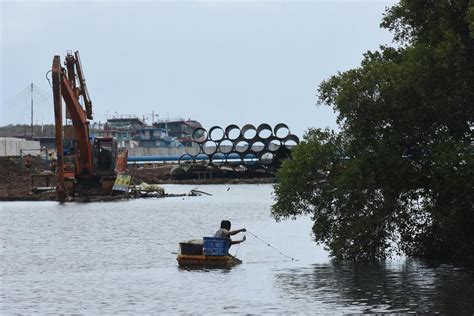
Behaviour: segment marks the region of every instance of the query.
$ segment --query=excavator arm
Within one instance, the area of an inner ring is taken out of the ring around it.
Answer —
[[[64,178],[64,158],[62,120],[62,107],[61,84],[61,65],[59,56],[54,56],[52,67],[52,78],[53,100],[54,105],[55,125],[55,141],[57,156],[57,185],[56,189],[58,194],[58,198],[61,203],[65,203],[65,192],[66,190]]]
[[[61,58],[57,55],[53,57],[52,70],[55,123],[57,159],[57,189],[59,201],[64,203],[66,194],[66,187],[79,192],[92,192],[98,188],[105,192],[110,192],[117,173],[122,173],[126,170],[127,162],[127,152],[118,153],[116,140],[111,137],[95,137],[94,142],[91,141],[89,131],[89,122],[92,118],[92,104],[87,89],[78,52],[68,53],[65,59],[65,69],[61,64]],[[71,119],[74,127],[75,135],[75,164],[74,177],[69,173],[69,178],[65,178],[63,139],[63,114],[62,103],[64,99],[67,117]],[[79,102],[81,97],[83,102]]]
[[[60,102],[60,97],[58,101],[56,97],[61,95],[65,102],[65,106],[69,113],[76,133],[76,146],[77,150],[76,155],[78,159],[78,166],[76,166],[77,173],[81,175],[87,175],[92,173],[93,165],[91,144],[89,138],[89,124],[87,114],[84,110],[79,102],[74,84],[75,78],[70,76],[74,76],[73,65],[69,63],[75,61],[69,58],[75,58],[70,55],[66,57],[66,65],[68,69],[69,77],[61,66],[60,56],[55,55],[53,61],[52,71],[53,81],[53,95],[55,96],[55,117],[56,127],[62,127],[62,113],[59,109],[61,105],[56,103]],[[56,130],[56,140],[58,136],[62,145],[62,132],[59,136]]]
[[[75,63],[77,71],[78,78],[80,86],[79,91],[80,95],[82,95],[84,102],[84,104],[86,111],[87,118],[91,120],[93,119],[92,114],[92,103],[89,96],[87,88],[82,69],[82,66],[80,58],[79,53],[77,50],[75,53]]]

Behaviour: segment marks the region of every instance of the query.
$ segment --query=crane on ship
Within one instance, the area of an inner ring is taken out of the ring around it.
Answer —
[[[55,124],[55,141],[57,157],[57,186],[58,200],[63,203],[67,195],[81,194],[110,193],[117,173],[125,169],[127,157],[126,152],[119,155],[116,138],[110,137],[90,137],[89,123],[92,119],[92,104],[85,81],[79,51],[67,53],[64,64],[65,68],[61,66],[61,59],[59,55],[54,56],[51,69]],[[64,142],[63,119],[63,99],[65,104],[66,115],[72,122],[74,134],[72,146],[65,155]]]

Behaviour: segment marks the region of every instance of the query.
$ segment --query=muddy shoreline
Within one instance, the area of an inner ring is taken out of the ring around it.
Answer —
[[[35,187],[54,187],[56,184],[55,175],[47,170],[48,168],[44,160],[37,158],[33,158],[27,167],[24,160],[17,157],[0,157],[0,201],[57,201],[57,196],[55,192],[33,193]],[[169,174],[174,165],[164,165],[157,168],[144,168],[136,169],[132,168],[129,173],[132,177],[132,184],[137,185],[143,182],[162,185],[167,184],[190,184],[197,185],[220,184],[258,184],[275,183],[275,177],[261,177],[233,178],[217,177],[210,179],[170,179]],[[118,195],[93,195],[93,196],[70,198],[70,202],[82,202],[111,201],[124,200],[136,198],[144,198],[133,195],[124,196]],[[189,194],[175,195],[171,195],[166,194],[153,198],[159,198],[181,196],[186,196]]]
[[[199,185],[222,184],[266,184],[275,182],[273,178],[258,178],[254,179],[224,179],[190,180],[179,180],[157,181],[156,184],[164,185],[165,184],[190,184]],[[120,201],[141,198],[161,198],[172,197],[191,196],[188,194],[182,193],[184,194],[165,194],[161,196],[149,197],[140,197],[129,195],[98,195],[83,197],[78,197],[70,198],[65,202],[101,202]],[[38,193],[29,192],[25,193],[19,193],[7,195],[0,195],[0,202],[27,201],[57,201],[57,197],[56,193]]]

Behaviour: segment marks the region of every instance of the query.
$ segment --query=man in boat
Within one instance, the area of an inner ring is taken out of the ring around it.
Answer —
[[[214,237],[228,238],[230,241],[230,245],[238,244],[244,242],[246,239],[245,234],[241,240],[232,240],[230,236],[233,235],[237,234],[241,232],[246,232],[246,229],[244,228],[232,231],[230,230],[231,228],[231,222],[228,220],[222,220],[220,225],[220,229],[216,231]]]

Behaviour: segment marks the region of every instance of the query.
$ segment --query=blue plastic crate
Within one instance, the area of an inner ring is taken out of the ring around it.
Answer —
[[[228,238],[214,237],[203,237],[204,243],[203,249],[203,253],[206,255],[215,256],[223,256],[228,254],[229,246],[230,248],[230,241]]]

